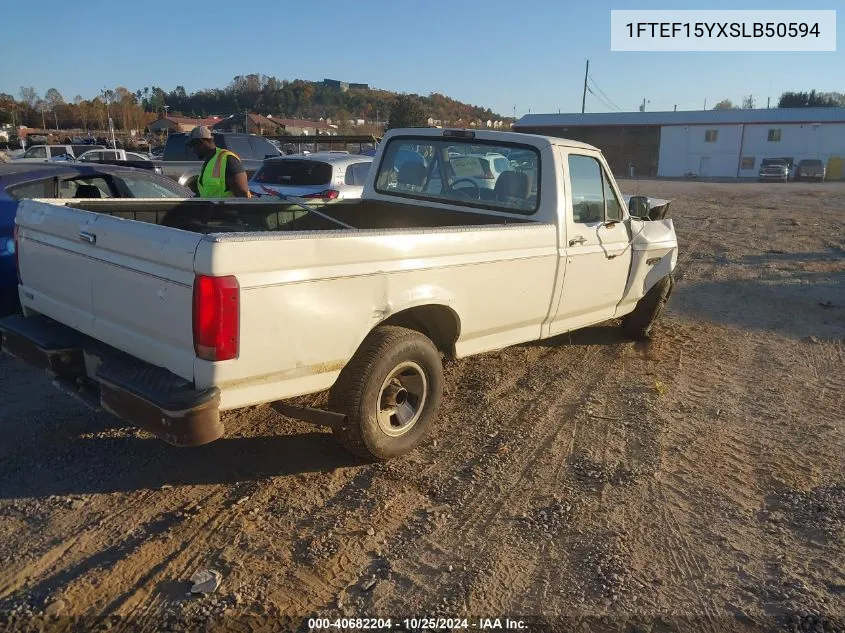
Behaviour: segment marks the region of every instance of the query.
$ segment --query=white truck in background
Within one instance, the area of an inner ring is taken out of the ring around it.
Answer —
[[[314,207],[272,200],[23,200],[16,217],[22,315],[0,321],[4,351],[47,371],[54,382],[79,397],[176,445],[200,445],[224,435],[220,412],[271,402],[285,414],[329,426],[350,452],[378,461],[405,454],[419,444],[434,423],[443,387],[442,356],[460,358],[558,334],[618,317],[631,337],[646,338],[671,291],[678,247],[672,220],[663,219],[668,202],[653,210],[639,197],[626,206],[601,152],[592,146],[563,139],[505,132],[429,129],[391,130],[380,143],[361,201]],[[467,170],[467,155],[519,155],[489,189],[477,181],[488,175]],[[328,411],[294,407],[278,400],[329,389]]]

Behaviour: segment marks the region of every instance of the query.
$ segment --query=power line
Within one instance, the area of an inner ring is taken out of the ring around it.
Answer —
[[[588,85],[587,89],[599,102],[607,108],[613,111],[614,107],[608,103],[597,93],[590,87]]]
[[[618,106],[600,87],[590,75],[590,80],[592,83],[592,87],[596,89],[601,95],[606,102],[606,103],[611,109],[615,109],[618,111],[623,111],[623,109]]]
[[[613,109],[602,97],[589,86],[587,86],[587,90],[590,94],[594,96],[596,100],[600,102],[604,106],[609,109]]]
[[[610,105],[610,107],[614,108],[619,111],[623,111],[623,109],[618,106],[601,88],[590,74],[589,79],[592,83],[593,88],[595,88],[604,98]]]

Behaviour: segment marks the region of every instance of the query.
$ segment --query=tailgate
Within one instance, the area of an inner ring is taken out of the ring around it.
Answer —
[[[22,282],[22,301],[25,306],[154,365],[165,368],[188,380],[193,380],[194,354],[192,324],[192,300],[194,273],[194,253],[201,238],[198,234],[37,201],[24,200],[20,205],[17,216],[19,231],[19,260]],[[127,199],[127,208],[134,202]]]

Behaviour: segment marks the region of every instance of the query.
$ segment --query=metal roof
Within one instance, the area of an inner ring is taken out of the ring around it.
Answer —
[[[707,125],[773,123],[845,123],[845,108],[821,107],[817,108],[792,108],[746,109],[692,111],[581,113],[547,114],[526,114],[515,123],[514,130],[518,131],[522,128],[600,126],[623,125],[627,126],[646,125],[654,126],[675,125]]]

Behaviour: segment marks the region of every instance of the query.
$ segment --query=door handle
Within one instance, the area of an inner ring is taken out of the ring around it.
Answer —
[[[81,231],[78,236],[80,240],[87,242],[91,244],[96,244],[96,235],[85,231]]]
[[[587,241],[586,240],[583,236],[578,236],[574,238],[569,240],[569,246],[573,246],[577,244],[583,244]]]

